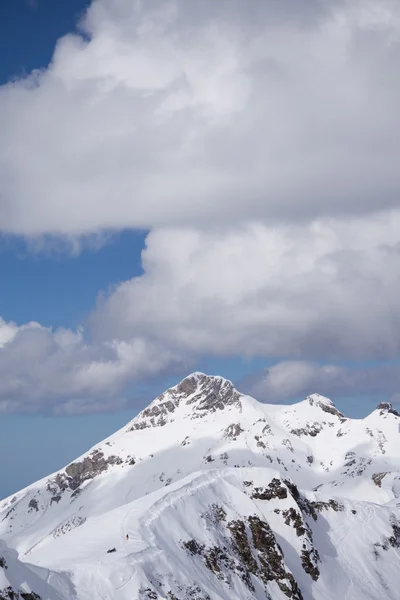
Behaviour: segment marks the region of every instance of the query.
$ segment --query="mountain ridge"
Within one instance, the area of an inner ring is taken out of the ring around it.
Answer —
[[[129,423],[65,467],[4,500],[0,506],[0,537],[19,554],[19,559],[54,574],[55,592],[48,591],[48,599],[89,600],[96,588],[96,597],[115,600],[156,598],[169,600],[316,599],[336,598],[330,583],[335,574],[343,598],[397,598],[393,565],[399,557],[400,535],[400,485],[399,414],[387,403],[381,404],[363,420],[346,418],[329,399],[316,393],[293,405],[267,405],[239,392],[228,379],[195,372],[156,398]],[[381,575],[372,577],[378,563]]]

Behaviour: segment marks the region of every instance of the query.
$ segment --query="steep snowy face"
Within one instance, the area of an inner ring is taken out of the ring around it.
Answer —
[[[0,600],[43,600],[47,599],[56,600],[62,600],[65,596],[57,591],[46,579],[50,579],[48,571],[22,562],[18,559],[17,552],[8,548],[4,542],[0,540]],[[57,586],[66,593],[72,593],[71,585],[68,577],[58,577],[58,582]],[[54,573],[53,577],[57,577]]]
[[[398,571],[393,571],[400,547],[400,473],[399,414],[387,403],[382,403],[365,419],[347,419],[329,399],[314,393],[294,406],[265,405],[239,392],[227,379],[195,373],[162,394],[126,426],[59,471],[3,501],[0,507],[0,537],[19,552],[19,558],[46,569],[55,591],[48,592],[48,599],[104,600],[158,599],[173,600],[328,599],[339,597],[359,599],[397,598]]]

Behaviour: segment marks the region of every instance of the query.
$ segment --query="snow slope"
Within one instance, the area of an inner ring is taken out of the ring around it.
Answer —
[[[46,587],[33,589],[44,600],[101,600],[164,599],[169,600],[332,599],[398,599],[400,531],[400,475],[399,416],[389,404],[382,404],[364,420],[346,419],[327,398],[314,394],[294,406],[265,405],[239,393],[226,379],[195,373],[156,399],[129,424],[65,468],[3,501],[0,506],[0,536],[9,548],[19,552],[18,564],[32,572]]]

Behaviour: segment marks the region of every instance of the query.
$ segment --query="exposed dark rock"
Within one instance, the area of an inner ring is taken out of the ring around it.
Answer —
[[[0,568],[7,569],[7,565],[5,560],[4,557],[0,557]]]
[[[65,474],[58,473],[55,477],[47,481],[47,491],[57,496],[59,492],[62,492],[68,489],[68,482]]]
[[[312,550],[307,550],[303,548],[301,555],[301,561],[304,571],[311,576],[314,581],[318,580],[320,572],[315,560],[316,559],[312,560]]]
[[[292,482],[288,480],[284,480],[284,482],[287,488],[289,489],[290,493],[292,496],[296,501],[300,500],[300,493],[296,485]]]
[[[375,410],[379,410],[381,416],[385,414],[386,413],[392,414],[399,417],[400,413],[394,409],[391,403],[387,402],[383,402],[379,404],[378,404]]]
[[[304,519],[302,512],[298,511],[295,508],[291,507],[289,509],[282,511],[285,524],[289,526],[292,525],[294,528],[298,537],[304,537],[303,546],[301,556],[301,562],[304,570],[308,574],[316,581],[319,577],[320,571],[319,573],[318,563],[320,559],[318,552],[314,546],[312,531]],[[309,506],[307,500],[299,495],[298,505],[306,514],[310,514],[314,517],[315,512],[313,508]]]
[[[257,552],[260,565],[259,576],[266,585],[269,581],[276,581],[278,585],[288,598],[295,600],[302,600],[303,596],[292,574],[285,570],[282,550],[278,544],[272,531],[267,522],[263,521],[257,516],[249,516],[249,523],[251,531],[253,544]]]
[[[179,403],[179,396],[184,395],[184,391],[179,392],[179,385],[176,390],[172,389],[161,395],[155,400],[144,410],[135,419],[132,426],[129,431],[144,429],[150,427],[163,426],[167,423],[167,419],[176,409]],[[167,395],[170,396],[165,400],[164,400]]]
[[[395,548],[400,548],[400,523],[394,515],[390,516],[390,521],[392,528],[393,532],[391,536],[384,538],[382,543],[375,543],[374,546],[376,547],[380,547],[384,550],[387,551],[390,547]]]
[[[24,592],[20,590],[16,592],[9,586],[0,591],[0,600],[41,600],[40,596],[34,592]]]
[[[268,424],[267,424],[263,427],[262,432],[262,434],[265,435],[275,435],[272,432],[271,426]]]
[[[237,437],[244,431],[241,426],[240,423],[235,423],[237,424],[232,424],[227,427],[224,432],[224,437],[227,439],[236,440]]]
[[[119,456],[112,455],[107,458],[104,457],[104,453],[96,449],[91,454],[80,461],[74,462],[67,466],[64,473],[59,473],[53,478],[48,480],[47,485],[47,490],[53,494],[52,501],[59,502],[56,498],[60,497],[65,490],[69,489],[75,493],[82,484],[84,482],[92,479],[104,472],[112,465],[119,465],[124,462]],[[73,497],[77,494],[72,494]]]
[[[340,503],[333,499],[330,499],[330,500],[326,502],[320,501],[311,501],[310,504],[314,509],[320,511],[327,510],[331,508],[332,509],[336,512],[339,512],[344,510],[344,506]]]
[[[339,417],[342,422],[346,420],[344,416],[335,406],[331,401],[327,399],[323,399],[320,395],[316,395],[308,397],[309,404],[313,406],[314,405],[320,408],[325,412],[333,415]]]
[[[85,481],[93,478],[97,475],[107,470],[109,464],[104,457],[103,453],[99,451],[94,451],[90,456],[86,457],[81,461],[72,463],[66,467],[65,471],[68,478],[68,483],[71,490],[75,490]]]
[[[211,511],[214,517],[216,522],[221,522],[226,520],[227,515],[223,507],[217,504],[213,504],[211,507]]]
[[[289,509],[282,511],[282,516],[283,514],[285,524],[289,526],[291,523],[296,531],[297,536],[303,536],[306,532],[306,530],[301,513],[297,511],[291,506]]]
[[[253,590],[254,586],[251,582],[250,574],[257,574],[258,570],[258,565],[253,555],[252,551],[246,531],[246,527],[244,522],[240,520],[232,521],[227,526],[233,538],[235,549],[241,561],[245,568],[242,579],[243,578],[249,588]]]
[[[322,424],[318,423],[307,423],[305,427],[296,429],[292,429],[290,432],[291,434],[299,436],[307,436],[316,437],[323,429],[323,428]]]
[[[223,461],[226,466],[227,464],[227,463],[229,456],[227,452],[225,452],[220,454],[220,460],[222,460]]]
[[[262,447],[260,448],[266,449],[267,446],[266,445],[262,440],[260,436],[256,435],[255,434],[254,439],[255,439],[257,443],[257,447]]]
[[[287,498],[287,489],[278,478],[273,478],[267,487],[265,488],[258,487],[254,488],[252,495],[252,499],[265,500],[270,500],[274,498],[282,499]]]
[[[217,410],[222,410],[227,406],[233,405],[241,409],[240,395],[230,382],[219,377],[208,376],[200,373],[196,373],[186,378],[177,385],[158,397],[143,411],[136,417],[129,431],[133,431],[153,427],[163,426],[170,420],[170,416],[182,402],[193,406],[191,417],[198,418]]]
[[[206,567],[216,575],[218,575],[221,571],[221,567],[220,565],[228,560],[227,554],[219,547],[216,546],[209,549],[205,554]]]
[[[108,548],[107,553],[112,553],[116,552],[116,548],[114,547],[114,548],[109,549]]]
[[[33,499],[31,499],[28,505],[28,512],[32,512],[32,510],[35,510],[37,513],[39,510],[38,504],[37,500]]]
[[[202,555],[204,550],[204,545],[201,545],[193,539],[183,542],[184,547],[193,555]]]
[[[150,589],[151,588],[145,588],[147,589],[143,589],[139,590],[139,594],[141,595],[141,598],[146,598],[149,600],[158,600],[159,596],[158,595],[155,591]]]
[[[392,519],[391,526],[392,524],[393,535],[389,537],[389,541],[390,545],[394,548],[400,548],[400,526],[398,522],[396,520]]]
[[[381,487],[382,481],[384,477],[389,473],[385,472],[382,472],[380,473],[375,473],[372,475],[372,479],[377,486],[380,487]]]
[[[196,404],[193,417],[200,416],[218,410],[222,410],[227,406],[233,405],[241,409],[241,404],[240,400],[241,396],[233,386],[231,382],[218,377],[211,377],[198,373],[197,378],[199,389],[198,393],[186,401],[186,404]]]
[[[194,376],[189,376],[182,380],[176,387],[176,393],[186,398],[187,398],[193,394],[197,390],[198,384],[198,379]]]
[[[184,548],[193,556],[201,557],[209,571],[222,580],[229,583],[230,579],[230,573],[234,573],[242,579],[251,592],[255,590],[254,583],[251,577],[257,577],[266,587],[269,582],[274,581],[290,600],[303,600],[302,594],[292,574],[286,570],[282,551],[272,531],[267,522],[254,515],[245,520],[237,520],[231,521],[225,526],[230,535],[230,540],[221,546],[207,547],[194,540],[189,540],[183,543]],[[316,566],[311,562],[306,564],[311,576]],[[214,508],[214,512],[220,512],[221,507]],[[222,524],[226,517],[224,510],[222,516]],[[221,529],[221,533],[225,530]]]

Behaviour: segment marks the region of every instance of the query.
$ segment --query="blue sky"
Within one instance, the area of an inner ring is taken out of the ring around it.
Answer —
[[[179,0],[173,13],[171,3],[155,1],[151,9],[125,1],[4,0],[0,5],[0,376],[0,452],[12,457],[0,472],[0,498],[60,467],[127,422],[156,395],[194,369],[226,376],[261,400],[287,403],[316,391],[331,396],[340,410],[350,416],[363,417],[382,399],[399,403],[400,376],[398,370],[400,315],[398,307],[399,231],[397,149],[392,133],[398,125],[398,80],[387,40],[393,40],[392,22],[378,20],[379,14],[346,13],[344,8],[318,7],[318,16],[292,2],[290,22],[275,0],[263,4],[256,19],[239,3],[222,3],[219,12],[209,0],[196,5]],[[369,43],[378,58],[376,66],[367,61]],[[334,29],[347,22],[347,37]],[[276,32],[291,45],[277,43]]]

